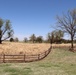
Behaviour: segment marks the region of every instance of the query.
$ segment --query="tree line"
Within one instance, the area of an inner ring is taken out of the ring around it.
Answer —
[[[23,42],[28,43],[26,42],[38,43],[42,43],[43,41],[43,37],[41,36],[36,37],[35,34],[33,34],[29,37],[29,41],[27,37],[26,36],[23,40]],[[8,41],[13,42],[19,42],[19,39],[17,38],[13,39],[15,38],[10,38],[10,40]]]
[[[63,31],[59,30],[55,30],[50,33],[47,33],[46,39],[43,39],[43,36],[37,36],[34,34],[32,34],[29,38],[25,37],[22,42],[27,43],[51,43],[49,44],[53,43],[56,44],[67,43],[71,43],[71,40],[68,40],[63,38],[64,36],[64,35]],[[19,42],[19,41],[18,37],[14,38],[10,38],[9,41],[12,42]],[[74,40],[74,43],[76,43],[76,40]]]

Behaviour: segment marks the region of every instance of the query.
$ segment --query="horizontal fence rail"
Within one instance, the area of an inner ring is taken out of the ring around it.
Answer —
[[[28,62],[37,61],[42,59],[46,57],[50,52],[52,47],[51,46],[48,50],[42,53],[33,55],[26,55],[28,54],[20,55],[8,55],[6,54],[0,55],[0,63],[7,63],[20,62]]]

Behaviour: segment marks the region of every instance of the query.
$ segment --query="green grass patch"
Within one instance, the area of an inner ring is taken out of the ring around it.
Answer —
[[[71,52],[65,49],[52,49],[51,53],[45,58],[42,60],[34,62],[26,63],[6,63],[0,64],[0,75],[76,75],[76,53]]]
[[[6,68],[3,70],[3,72],[8,73],[10,74],[8,75],[30,75],[31,71],[32,72],[31,68],[26,68],[28,67],[24,68],[20,68],[16,67],[18,68],[14,67],[16,68],[10,67]]]

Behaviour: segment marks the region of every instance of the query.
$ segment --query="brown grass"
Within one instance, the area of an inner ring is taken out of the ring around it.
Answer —
[[[47,50],[48,50],[48,49],[50,46],[50,44],[43,44],[45,43],[41,44],[33,44],[25,43],[21,43],[11,42],[13,43],[9,42],[3,42],[3,44],[0,44],[0,54],[38,54],[43,52]]]
[[[3,54],[38,54],[43,52],[49,49],[50,48],[50,44],[44,43],[39,44],[41,43],[34,43],[36,44],[30,43],[25,43],[11,42],[2,42],[4,43],[0,44],[0,55]],[[65,49],[65,47],[69,47],[71,45],[69,44],[53,44],[53,47],[62,47],[62,45]]]

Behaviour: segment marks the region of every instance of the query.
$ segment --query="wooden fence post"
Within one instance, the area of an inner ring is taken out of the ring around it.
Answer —
[[[38,61],[40,58],[40,54],[38,54]]]
[[[45,57],[47,55],[45,50]]]
[[[24,53],[24,63],[25,61],[26,55]]]
[[[3,63],[5,63],[5,53],[3,56]]]

